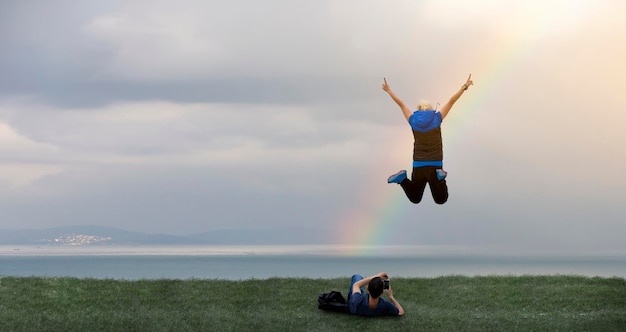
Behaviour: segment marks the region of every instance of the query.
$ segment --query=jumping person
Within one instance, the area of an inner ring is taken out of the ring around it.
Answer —
[[[394,297],[391,287],[384,289],[384,280],[389,280],[388,276],[384,271],[378,274],[364,279],[360,274],[353,275],[348,295],[348,307],[351,313],[366,316],[399,316],[404,315],[404,310]],[[389,301],[384,300],[381,296],[384,292],[388,295]],[[367,286],[369,294],[365,294],[363,288]]]
[[[461,87],[438,112],[432,108],[432,104],[426,101],[421,101],[415,112],[411,112],[401,99],[393,92],[385,79],[382,87],[401,109],[413,132],[414,140],[412,178],[408,180],[406,171],[402,170],[388,177],[388,183],[395,183],[400,184],[410,202],[417,204],[421,202],[425,187],[428,182],[435,203],[444,204],[448,199],[448,191],[446,180],[447,172],[443,170],[443,155],[441,129],[442,120],[446,117],[453,105],[460,97],[473,83],[470,74],[467,80]]]

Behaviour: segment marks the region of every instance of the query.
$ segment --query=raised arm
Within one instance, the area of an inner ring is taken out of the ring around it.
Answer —
[[[381,272],[377,274],[360,280],[354,283],[352,287],[352,293],[359,293],[362,291],[359,289],[366,287],[373,278],[378,277],[382,278],[383,279],[388,279],[388,275],[384,272]]]
[[[466,82],[462,86],[459,91],[457,91],[441,109],[440,112],[442,116],[442,119],[445,118],[454,104],[460,97],[463,93],[465,91],[469,88],[469,86],[473,85],[473,81],[471,79],[471,74],[470,74]]]
[[[401,109],[407,121],[412,114],[410,110],[404,103],[391,89],[386,80],[386,78],[384,78],[384,82],[382,85],[382,89],[389,94],[389,95],[396,103]]]

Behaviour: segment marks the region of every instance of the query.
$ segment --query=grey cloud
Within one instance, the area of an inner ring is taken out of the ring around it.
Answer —
[[[329,144],[337,144],[354,139],[365,140],[374,137],[366,131],[376,132],[376,128],[385,128],[368,124],[368,118],[345,120],[347,110],[334,107],[317,110],[319,106],[306,108],[288,105],[224,104],[176,104],[167,102],[152,102],[116,104],[96,109],[56,109],[36,103],[6,102],[0,111],[6,122],[25,138],[60,149],[55,154],[65,156],[72,151],[88,155],[96,155],[104,153],[121,155],[185,154],[197,150],[220,150],[234,148],[251,141],[259,144],[265,149],[289,148],[293,149],[322,147]],[[332,121],[316,118],[321,113],[342,115]],[[50,151],[44,154],[54,160],[55,152]]]
[[[25,202],[16,196],[4,199],[2,203],[5,212],[4,225],[37,224],[63,225],[71,221],[75,223],[100,224],[109,226],[176,233],[197,232],[215,228],[243,227],[254,224],[260,227],[274,227],[289,226],[296,222],[300,224],[323,222],[322,227],[331,225],[333,207],[342,202],[333,202],[332,198],[302,190],[288,190],[275,187],[270,190],[254,179],[268,177],[268,170],[256,167],[252,160],[248,166],[242,165],[229,170],[212,167],[176,167],[152,165],[130,166],[113,166],[96,169],[76,169],[71,172],[62,173],[40,180],[39,185],[59,189],[44,200]],[[321,174],[310,173],[303,168],[296,170],[282,169],[274,180],[278,184],[310,176],[312,181]],[[325,212],[319,210],[319,206],[329,207]]]
[[[375,86],[362,83],[352,83],[346,78],[337,79],[331,77],[322,79],[289,77],[244,78],[240,79],[228,78],[217,78],[210,80],[179,82],[149,83],[94,81],[81,78],[71,78],[55,77],[21,82],[7,78],[0,80],[0,96],[23,95],[32,95],[38,100],[57,107],[76,108],[98,107],[118,101],[162,100],[191,103],[197,102],[286,104],[303,104],[330,103],[334,101],[345,101],[358,99],[371,94],[372,90],[378,91],[379,77],[364,77],[362,81],[375,82]]]
[[[124,4],[103,4],[91,6],[68,6],[72,11],[62,10],[64,3],[54,5],[39,3],[50,14],[42,17],[22,5],[10,9],[26,18],[8,20],[3,37],[8,51],[0,55],[0,66],[4,74],[0,82],[0,93],[6,96],[18,94],[33,95],[46,102],[65,107],[82,107],[102,105],[112,101],[156,99],[183,102],[213,101],[218,102],[307,103],[355,99],[369,95],[384,74],[392,74],[407,57],[396,58],[389,50],[398,47],[400,29],[405,28],[405,24],[382,25],[374,32],[377,39],[368,43],[370,36],[357,28],[364,19],[338,5],[324,2],[296,3],[281,1],[258,3],[248,1],[228,2],[150,2],[146,8],[141,1]],[[206,43],[217,43],[224,53],[223,57],[212,60],[195,53],[194,47]],[[184,28],[181,36],[196,35],[198,40],[179,41],[177,35],[168,35],[168,31],[175,31]],[[94,23],[99,20],[110,20],[110,32]],[[407,55],[424,60],[424,55],[409,51]],[[170,50],[183,48],[178,56],[169,55]],[[376,85],[365,85],[364,81],[375,81]],[[38,21],[34,29],[27,22]]]

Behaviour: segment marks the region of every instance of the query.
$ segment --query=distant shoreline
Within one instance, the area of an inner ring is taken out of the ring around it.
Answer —
[[[537,259],[592,259],[596,258],[626,260],[626,251],[613,250],[597,251],[584,251],[574,252],[570,250],[554,250],[522,251],[484,246],[449,246],[427,245],[371,245],[304,244],[250,245],[225,244],[209,245],[98,245],[17,245],[0,245],[0,256],[81,256],[85,255],[108,256],[158,255],[177,256],[213,256],[252,255],[302,255],[356,257],[474,257],[522,259],[528,258]]]

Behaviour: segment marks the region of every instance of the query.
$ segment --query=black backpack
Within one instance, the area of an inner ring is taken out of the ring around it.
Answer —
[[[320,294],[318,297],[318,308],[322,310],[329,311],[348,313],[349,309],[345,299],[341,293],[337,291],[330,291],[332,292]]]

